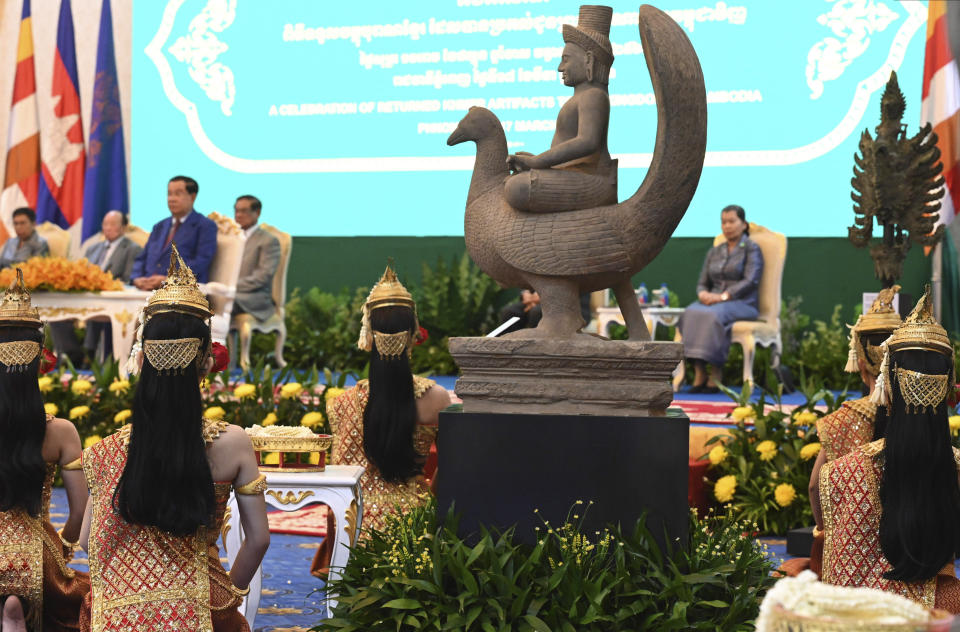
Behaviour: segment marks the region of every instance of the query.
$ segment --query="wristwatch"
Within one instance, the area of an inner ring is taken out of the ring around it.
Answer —
[[[730,296],[728,292],[724,291],[721,295],[721,300],[725,302],[730,300]]]

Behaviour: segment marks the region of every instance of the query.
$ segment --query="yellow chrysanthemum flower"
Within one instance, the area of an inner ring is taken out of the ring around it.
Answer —
[[[957,434],[960,430],[960,415],[955,415],[948,417],[948,421],[950,430],[953,434]]]
[[[724,461],[729,455],[729,453],[723,445],[717,445],[711,449],[708,455],[709,460],[712,465],[718,465]]]
[[[271,412],[265,416],[260,425],[265,427],[275,425],[278,419],[275,413]]]
[[[115,379],[109,386],[109,391],[115,394],[120,395],[124,394],[128,392],[130,388],[130,382],[126,380]]]
[[[735,475],[726,475],[717,480],[714,487],[714,495],[719,502],[724,503],[732,501],[737,487],[737,481]]]
[[[47,403],[44,405],[45,413],[54,416],[58,414],[59,410],[58,406],[54,403]]]
[[[738,422],[742,421],[749,418],[754,418],[756,414],[754,408],[747,406],[741,406],[736,408],[732,411],[731,415],[734,420]]]
[[[298,397],[302,393],[303,389],[302,385],[297,382],[290,382],[282,386],[280,393],[282,398],[291,399]]]
[[[43,376],[38,379],[38,385],[39,389],[42,393],[46,393],[52,390],[54,383],[54,379],[48,376]]]
[[[69,412],[69,418],[72,420],[76,420],[81,419],[87,416],[90,412],[90,406],[82,405],[71,408]]]
[[[780,483],[775,489],[774,494],[776,502],[782,507],[786,507],[793,503],[796,497],[796,490],[791,484],[785,483]]]
[[[71,385],[71,392],[75,395],[84,395],[90,392],[93,388],[93,384],[87,380],[81,378],[74,381]]]
[[[329,387],[324,390],[324,397],[325,401],[333,399],[345,392],[345,389],[340,388],[336,387]]]
[[[83,448],[88,448],[94,445],[102,440],[101,436],[95,434],[89,436],[84,439],[83,444]]]
[[[805,461],[815,457],[818,455],[821,449],[821,444],[818,442],[814,442],[806,445],[801,448],[800,453],[800,458]]]
[[[241,399],[245,399],[253,397],[256,395],[257,389],[255,385],[243,383],[236,386],[234,390],[234,394],[237,398]]]
[[[794,424],[801,425],[810,425],[815,424],[818,418],[817,414],[812,411],[806,410],[808,411],[799,411],[794,413],[792,417]]]
[[[777,450],[777,444],[771,440],[766,440],[759,443],[755,448],[759,455],[760,460],[765,461],[770,461],[776,456]]]
[[[204,412],[204,417],[208,419],[215,420],[219,420],[223,419],[225,415],[225,411],[222,407],[218,406],[208,407]]]
[[[115,414],[114,419],[115,423],[123,424],[127,422],[132,415],[132,409],[124,409]]]
[[[301,420],[300,425],[311,428],[314,428],[322,424],[324,419],[322,414],[318,412],[309,412],[304,415]]]

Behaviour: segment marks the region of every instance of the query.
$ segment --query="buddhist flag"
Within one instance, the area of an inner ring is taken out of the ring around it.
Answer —
[[[941,203],[939,223],[946,224],[951,222],[960,204],[960,75],[957,63],[951,51],[948,29],[947,0],[929,0],[927,34],[924,65],[921,116],[921,126],[930,123],[938,137],[938,145],[944,167],[943,174],[946,185],[946,191]]]
[[[86,172],[83,202],[83,224],[82,239],[84,240],[100,231],[103,216],[110,210],[117,210],[126,215],[129,210],[125,151],[120,98],[114,51],[110,0],[104,0],[102,6],[97,55]]]
[[[8,143],[3,189],[0,195],[0,241],[5,240],[12,232],[12,214],[15,209],[22,206],[36,207],[40,170],[40,140],[37,113],[36,86],[29,0],[23,0],[22,15],[18,39],[12,106],[10,113]]]
[[[79,96],[73,22],[70,0],[62,0],[58,19],[57,44],[54,56],[51,93],[54,119],[42,137],[42,176],[39,186],[36,212],[38,222],[49,221],[67,229],[82,217],[84,174],[84,143]]]

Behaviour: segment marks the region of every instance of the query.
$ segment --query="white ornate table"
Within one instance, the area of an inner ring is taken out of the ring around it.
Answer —
[[[362,492],[358,482],[365,469],[360,466],[338,465],[328,465],[324,472],[293,473],[269,471],[264,473],[268,484],[265,499],[268,505],[284,511],[295,511],[311,503],[319,502],[327,505],[334,515],[336,527],[333,533],[328,533],[326,538],[333,538],[332,555],[330,565],[329,580],[336,579],[349,559],[350,551],[348,547],[354,545],[361,526],[363,510]],[[221,535],[229,561],[232,566],[243,540],[243,535],[235,496],[231,494]],[[250,584],[250,593],[240,607],[252,630],[259,605],[262,582],[262,565],[257,570]],[[337,603],[336,596],[327,593],[328,614]]]
[[[112,325],[113,356],[119,361],[121,375],[126,377],[125,362],[129,355],[133,342],[135,320],[140,310],[151,293],[131,288],[117,291],[87,292],[64,292],[32,291],[31,296],[32,304],[38,308],[42,320],[49,322],[69,320],[109,320]]]

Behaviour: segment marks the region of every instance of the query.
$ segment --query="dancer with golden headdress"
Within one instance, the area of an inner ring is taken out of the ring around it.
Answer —
[[[817,424],[818,435],[822,448],[813,467],[809,485],[810,501],[815,522],[814,541],[808,567],[819,575],[821,571],[823,544],[823,520],[820,508],[819,476],[823,465],[849,453],[860,446],[882,437],[886,419],[886,415],[881,415],[880,424],[876,426],[877,406],[870,401],[883,358],[882,344],[901,324],[901,319],[894,309],[894,299],[901,288],[898,284],[880,291],[867,313],[861,315],[851,328],[848,358],[845,371],[859,374],[868,389],[868,396],[844,402],[838,410],[820,419]],[[788,560],[782,569],[793,575],[803,569],[796,563]]]
[[[80,464],[81,442],[73,423],[46,414],[37,379],[43,343],[42,323],[23,284],[22,274],[18,268],[16,283],[6,291],[0,304],[0,398],[4,402],[0,409],[0,599],[3,603],[3,630],[60,631],[76,630],[83,599],[90,592],[88,576],[67,567],[79,536],[84,509],[87,501]],[[50,522],[51,488],[58,464],[61,469],[70,509],[68,520],[58,535]]]
[[[358,347],[371,352],[369,378],[327,403],[327,411],[334,437],[332,464],[362,465],[366,470],[361,480],[364,502],[363,527],[382,528],[385,515],[394,511],[396,505],[408,508],[422,504],[429,490],[423,475],[424,461],[437,432],[438,413],[450,404],[449,393],[431,380],[412,375],[409,360],[413,345],[420,334],[415,302],[389,265],[379,282],[373,287],[363,308],[362,324]],[[315,575],[324,576],[332,553],[327,537],[316,554],[311,570]],[[328,534],[334,528],[332,517],[328,517]]]
[[[954,576],[954,560],[960,548],[960,451],[951,447],[946,400],[953,383],[953,349],[945,330],[933,317],[928,289],[913,311],[883,344],[884,354],[872,401],[887,418],[884,438],[862,445],[848,454],[824,465],[820,474],[820,496],[824,527],[823,582],[847,586],[866,586],[900,594],[924,605],[960,614],[960,584]]]
[[[81,629],[101,632],[136,630],[245,631],[250,629],[237,608],[270,542],[264,501],[265,477],[260,475],[251,442],[242,429],[224,422],[203,419],[199,382],[212,366],[208,303],[174,245],[167,280],[148,299],[139,336],[141,370],[130,424],[83,452],[83,467],[91,497],[80,539],[89,553],[92,592],[81,620]],[[220,562],[217,542],[231,488],[235,489],[245,539],[228,576]]]

